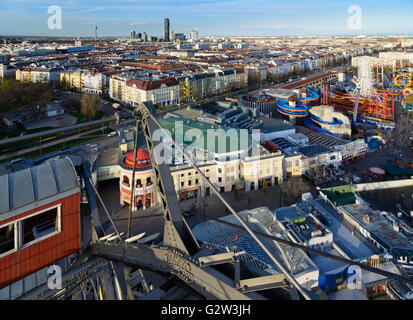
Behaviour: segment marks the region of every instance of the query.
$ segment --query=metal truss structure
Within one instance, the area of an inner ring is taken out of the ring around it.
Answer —
[[[257,232],[252,231],[249,227],[220,194],[217,189],[199,169],[198,171],[204,181],[218,197],[235,218],[239,225],[234,226],[249,234],[281,272],[279,274],[241,279],[241,263],[239,252],[218,250],[212,246],[199,244],[184,217],[180,212],[173,182],[169,169],[169,165],[158,161],[155,149],[161,142],[154,141],[152,137],[155,131],[162,128],[158,122],[145,105],[141,105],[138,110],[142,128],[150,154],[155,175],[155,184],[160,195],[164,221],[163,241],[161,245],[153,245],[133,243],[124,240],[117,230],[86,170],[84,180],[87,187],[93,226],[91,243],[85,251],[81,253],[70,271],[63,275],[63,289],[49,290],[46,285],[37,288],[23,296],[22,299],[123,299],[134,300],[137,296],[132,288],[139,282],[142,289],[141,299],[149,291],[148,284],[140,270],[149,270],[175,276],[195,292],[206,299],[235,300],[266,299],[259,291],[278,288],[288,290],[291,299],[320,299],[324,296],[302,288],[281,262],[269,251],[260,239]],[[95,199],[91,196],[96,193],[117,234],[106,235],[104,226],[100,223]],[[182,153],[193,166],[198,169],[197,165],[180,147],[175,144],[177,150]],[[273,240],[297,247],[298,245],[287,240],[272,237]],[[304,251],[320,254],[326,253],[300,245]],[[365,266],[368,271],[382,273],[382,270]],[[333,256],[336,259],[348,264],[353,262]],[[223,265],[233,273],[222,272]],[[166,136],[174,143],[170,133],[165,131]],[[400,280],[400,276],[389,274],[386,275]],[[131,274],[129,271],[132,266],[138,270]],[[409,278],[402,278],[406,281],[413,283]]]

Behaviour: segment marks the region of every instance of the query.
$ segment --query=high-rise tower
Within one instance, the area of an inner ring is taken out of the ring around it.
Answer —
[[[97,38],[97,26],[95,21],[94,26],[94,39],[96,42]]]
[[[198,30],[190,30],[190,37],[192,41],[197,41],[199,40],[198,35]]]
[[[170,40],[170,23],[168,18],[165,18],[164,21],[164,40],[167,42],[171,41]]]

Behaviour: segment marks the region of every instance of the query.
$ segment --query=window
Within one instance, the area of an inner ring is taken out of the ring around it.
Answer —
[[[60,207],[55,207],[25,219],[21,221],[21,245],[27,245],[37,240],[51,235],[56,232],[60,231]]]
[[[334,155],[330,157],[330,160],[335,160],[336,158],[336,156]]]
[[[0,230],[0,256],[8,254],[16,250],[15,231],[15,224],[12,224],[5,227],[1,227]]]
[[[199,179],[196,179],[195,182],[195,184],[199,184]]]
[[[222,182],[222,178],[220,177],[218,177],[218,182],[222,183],[220,182]]]
[[[188,186],[191,186],[192,182],[190,179],[188,182]]]
[[[123,176],[122,182],[123,184],[124,185],[128,187],[130,186],[129,180],[128,176]]]
[[[191,172],[190,173],[189,171],[188,176],[191,176]]]
[[[292,161],[287,161],[287,168],[292,168]]]
[[[181,182],[181,187],[184,187],[184,182]]]
[[[147,186],[151,186],[152,184],[151,176],[150,178],[149,176],[146,180],[146,184]]]
[[[220,168],[218,168],[218,173],[222,173],[222,169]]]

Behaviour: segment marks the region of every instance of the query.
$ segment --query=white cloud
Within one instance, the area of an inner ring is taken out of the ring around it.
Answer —
[[[256,30],[267,29],[282,29],[289,28],[289,26],[285,25],[276,25],[274,26],[254,26],[250,29]]]
[[[130,24],[130,26],[139,25],[145,25],[148,23],[146,22],[134,22]]]

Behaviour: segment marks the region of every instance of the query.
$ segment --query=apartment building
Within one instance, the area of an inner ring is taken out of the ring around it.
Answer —
[[[211,125],[183,118],[159,119],[162,126],[166,129],[175,134],[182,133],[185,138],[190,129],[198,130],[202,133],[205,143],[199,137],[196,149],[207,152],[209,157],[198,162],[202,171],[218,189],[221,192],[229,192],[235,190],[244,190],[249,191],[272,186],[282,182],[284,177],[283,168],[283,161],[284,155],[280,151],[272,152],[266,150],[253,141],[252,136],[248,134],[246,138],[242,136],[243,132],[233,128],[217,125]],[[196,195],[200,190],[207,195],[211,193],[208,186],[204,186],[202,180],[197,172],[190,166],[186,164],[171,165],[171,172],[175,185],[176,192],[181,199],[186,199]],[[236,135],[240,139],[238,144],[227,137],[231,129]],[[183,123],[182,131],[176,125],[177,121]],[[215,145],[209,146],[207,141],[216,141]]]
[[[22,68],[16,70],[16,79],[17,81],[37,83],[49,83],[55,86],[59,85],[60,81],[60,76],[61,70],[57,68],[49,68],[41,67],[37,68]]]
[[[0,78],[5,79],[15,79],[16,69],[13,65],[6,64],[1,63],[0,66]]]
[[[94,94],[99,94],[99,95],[103,94],[106,89],[106,77],[103,73],[99,73],[95,70],[93,69],[89,72],[87,72],[83,74],[83,92]]]
[[[212,70],[215,74],[215,90],[217,94],[223,93],[229,90],[235,89],[237,86],[237,78],[235,70],[232,68],[213,68],[209,69]]]
[[[60,74],[60,82],[63,89],[73,90],[79,92],[83,92],[84,84],[84,80],[83,71],[79,70],[74,70],[76,71],[65,71]]]
[[[268,66],[264,64],[258,63],[260,64],[251,64],[246,66],[245,69],[248,74],[248,80],[250,83],[257,82],[262,82],[267,80],[268,76]]]
[[[125,101],[126,88],[126,84],[129,79],[128,77],[124,76],[115,75],[110,77],[109,82],[109,94],[110,98],[120,101]]]
[[[179,84],[178,80],[171,78],[166,78],[158,80],[138,80],[134,78],[127,81],[125,89],[125,101],[129,104],[133,105],[137,105],[144,102],[152,102],[156,106],[166,106],[174,104],[178,104],[180,101],[179,88]]]
[[[89,71],[80,70],[70,71],[65,71],[61,73],[60,77],[61,85],[63,89],[72,90],[79,92],[83,92],[93,94],[103,94],[106,89],[106,77],[104,74],[97,72],[94,68]]]

